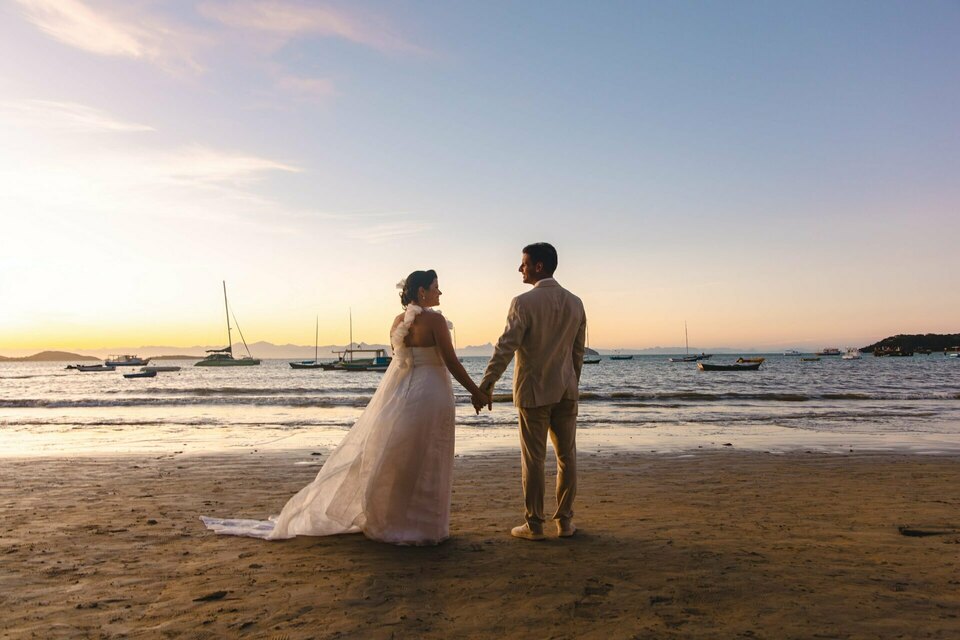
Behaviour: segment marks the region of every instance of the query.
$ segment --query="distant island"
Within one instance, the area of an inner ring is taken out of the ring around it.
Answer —
[[[96,357],[80,355],[68,352],[58,351],[44,351],[29,356],[19,357],[10,357],[0,356],[0,361],[7,362],[40,362],[63,361],[100,361]]]
[[[872,353],[876,351],[889,351],[918,352],[927,351],[936,352],[956,350],[960,350],[960,334],[901,334],[894,336],[888,337],[876,343],[860,348],[862,352]]]

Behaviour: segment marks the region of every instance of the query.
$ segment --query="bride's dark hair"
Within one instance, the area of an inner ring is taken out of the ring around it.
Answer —
[[[429,289],[435,279],[437,279],[437,274],[433,269],[424,271],[415,271],[408,275],[400,295],[401,303],[405,309],[409,304],[418,302],[419,288]]]

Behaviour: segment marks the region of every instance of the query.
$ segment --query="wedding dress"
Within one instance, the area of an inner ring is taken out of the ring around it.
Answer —
[[[415,317],[424,310],[412,303],[391,336],[394,358],[366,409],[312,481],[289,500],[279,515],[264,521],[201,517],[206,527],[220,534],[248,536],[274,540],[291,538],[299,535],[318,536],[360,532],[373,540],[402,545],[434,545],[448,538],[454,452],[454,399],[451,378],[436,347],[407,347],[403,342]]]

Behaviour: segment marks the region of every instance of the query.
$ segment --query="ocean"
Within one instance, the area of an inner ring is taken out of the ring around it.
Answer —
[[[636,356],[631,360],[602,360],[601,364],[583,366],[578,441],[581,450],[602,452],[633,451],[673,452],[708,448],[733,447],[781,452],[790,450],[960,452],[960,360],[938,354],[899,358],[877,358],[867,355],[857,362],[825,357],[818,362],[803,362],[800,358],[770,354],[757,372],[699,372],[694,363],[669,363],[666,356]],[[117,453],[244,451],[292,448],[321,450],[335,445],[354,422],[375,391],[382,374],[292,370],[285,360],[266,360],[261,366],[224,368],[193,367],[193,361],[161,363],[182,366],[181,372],[160,373],[153,379],[123,379],[123,367],[109,373],[84,373],[63,369],[67,363],[0,363],[0,454],[5,455],[47,455]],[[511,389],[511,366],[496,388],[501,396],[492,411],[474,415],[468,394],[456,384],[458,452],[465,454],[516,447],[516,412],[506,395]],[[487,362],[486,358],[464,358],[464,367],[478,382]],[[734,357],[716,356],[709,362],[731,362]]]

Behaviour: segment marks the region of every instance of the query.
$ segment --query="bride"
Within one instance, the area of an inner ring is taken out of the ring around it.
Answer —
[[[395,318],[390,334],[394,357],[371,401],[344,439],[332,453],[314,480],[290,499],[279,514],[267,521],[201,518],[208,528],[220,534],[251,536],[274,540],[291,538],[300,535],[320,536],[360,532],[373,540],[402,545],[435,545],[448,538],[454,452],[454,400],[450,373],[472,394],[474,406],[489,404],[489,399],[472,381],[455,354],[447,322],[441,314],[433,311],[441,296],[436,273],[430,270],[412,272],[401,285],[401,303],[405,311]]]

